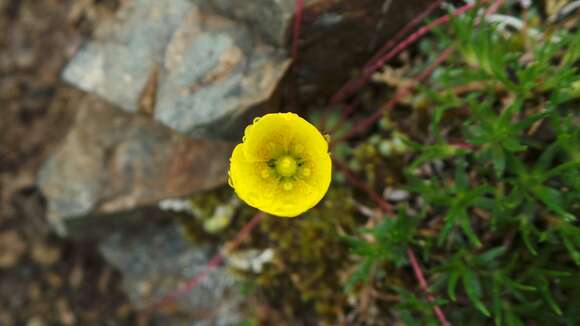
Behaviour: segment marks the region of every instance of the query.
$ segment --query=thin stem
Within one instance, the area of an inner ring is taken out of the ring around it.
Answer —
[[[406,35],[411,32],[412,28],[413,28],[423,22],[433,11],[439,7],[443,0],[437,0],[430,5],[421,13],[413,19],[406,25],[378,51],[369,61],[365,66],[365,68],[371,66],[391,49],[396,45],[396,42],[403,38]]]
[[[413,269],[415,276],[418,281],[421,288],[426,294],[427,298],[431,303],[435,301],[434,295],[429,292],[428,284],[425,278],[422,270],[414,252],[410,246],[407,250],[407,256]],[[449,323],[446,318],[441,308],[436,304],[435,304],[433,308],[434,312],[441,324],[446,326],[450,324]]]
[[[362,77],[357,80],[352,80],[342,88],[352,87],[356,90],[360,89],[372,75],[375,71],[381,67],[404,49],[434,28],[448,22],[452,16],[457,16],[477,7],[475,2],[463,6],[457,9],[450,15],[442,16],[421,28],[401,42],[398,46],[381,58],[375,61],[375,63],[365,68],[365,72]],[[390,101],[361,122],[352,127],[350,131],[344,136],[334,142],[336,143],[347,140],[367,129],[385,113],[394,107],[398,101],[408,94],[412,90],[413,85],[403,88],[401,88]],[[422,82],[430,76],[436,67],[445,61],[453,52],[453,48],[448,48],[438,56],[431,65],[415,78],[417,84]],[[504,0],[495,0],[491,6],[485,11],[485,15],[489,15],[495,13]],[[351,86],[347,86],[350,82]],[[341,92],[340,92],[334,95],[336,96]]]
[[[365,67],[361,76],[346,83],[341,90],[339,90],[331,100],[331,103],[335,103],[340,102],[360,89],[371,77],[378,69],[382,68],[385,64],[426,34],[436,27],[448,23],[450,20],[451,16],[458,16],[476,7],[476,3],[469,3],[459,8],[449,15],[441,16],[430,23],[420,28],[406,38],[390,51],[385,54],[374,61],[374,63]]]
[[[304,0],[295,0],[295,9],[293,29],[292,52],[292,56],[293,60],[297,59],[299,51],[299,42],[301,26],[301,22],[303,13],[304,5]]]
[[[437,0],[426,8],[425,10],[403,27],[399,32],[385,43],[378,52],[374,54],[372,58],[367,62],[363,68],[364,71],[375,64],[382,56],[394,46],[417,25],[419,24],[436,9],[441,4],[442,0]],[[332,97],[330,103],[335,104],[344,100],[348,96],[354,93],[357,89],[351,89],[350,80],[338,90]],[[328,131],[330,134],[338,129],[344,122],[356,105],[348,105],[345,111],[335,127]],[[320,128],[325,130],[328,113],[324,112],[321,121]]]
[[[368,117],[364,119],[352,127],[350,131],[345,135],[331,144],[331,148],[336,143],[343,142],[366,130],[379,119],[388,111],[394,107],[401,99],[409,94],[413,87],[414,86],[408,86],[399,89],[392,99]],[[435,68],[445,61],[453,52],[454,48],[447,48],[420,74],[415,78],[416,84],[422,83],[431,75]]]
[[[174,301],[193,289],[215,269],[223,262],[225,258],[223,252],[219,252],[212,257],[212,258],[204,267],[185,283],[182,284],[179,288],[163,297],[159,300],[145,307],[144,311],[149,312],[158,309],[158,308]],[[223,251],[228,252],[236,249],[240,244],[251,232],[266,215],[264,212],[258,212],[240,231],[233,240],[225,244]]]
[[[496,12],[499,8],[503,2],[503,0],[496,0],[488,9],[485,14],[487,16],[488,16]]]
[[[384,211],[391,216],[395,213],[394,212],[390,204],[383,200],[381,196],[371,189],[369,185],[363,180],[355,175],[346,165],[335,158],[332,158],[333,165],[346,177],[351,184],[360,189],[369,195],[374,202]]]
[[[364,181],[356,176],[346,165],[336,159],[333,159],[333,164],[348,180],[352,185],[367,193],[372,200],[386,213],[389,218],[394,218],[394,214],[391,205],[388,203]],[[407,251],[407,255],[414,272],[415,277],[419,283],[421,289],[426,295],[428,300],[434,304],[433,309],[441,325],[447,326],[449,323],[440,307],[434,303],[435,298],[429,291],[429,287],[421,267],[411,247],[409,247]]]

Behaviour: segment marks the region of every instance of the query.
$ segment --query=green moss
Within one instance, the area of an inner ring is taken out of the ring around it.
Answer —
[[[189,214],[178,215],[178,219],[185,230],[188,237],[192,242],[220,242],[225,236],[232,236],[233,229],[229,226],[233,223],[232,220],[236,215],[244,215],[239,212],[244,211],[236,197],[232,189],[228,186],[224,186],[214,190],[193,195],[189,199],[192,209],[193,216]]]
[[[346,303],[346,295],[342,292],[344,275],[337,271],[348,269],[349,261],[349,248],[340,237],[354,229],[357,224],[355,213],[355,206],[350,188],[330,188],[325,199],[316,207],[296,219],[284,219],[269,217],[262,221],[259,228],[252,236],[253,244],[262,248],[271,247],[275,249],[275,260],[259,275],[249,275],[259,287],[259,294],[281,311],[291,312],[289,317],[298,317],[305,312],[334,319]]]

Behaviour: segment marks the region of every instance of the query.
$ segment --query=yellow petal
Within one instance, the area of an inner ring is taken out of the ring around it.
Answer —
[[[265,115],[246,128],[243,142],[235,148],[230,160],[230,183],[239,197],[248,204],[270,214],[283,217],[294,217],[313,207],[323,198],[329,186],[331,179],[331,162],[326,139],[314,126],[294,113],[276,113]],[[277,173],[271,163],[279,158],[283,159],[289,155],[300,159],[300,164],[295,174],[287,173]]]

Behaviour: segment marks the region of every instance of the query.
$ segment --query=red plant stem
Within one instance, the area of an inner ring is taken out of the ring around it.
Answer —
[[[333,143],[331,147],[336,143],[346,141],[359,133],[366,130],[379,119],[383,116],[383,114],[394,107],[400,99],[409,94],[413,86],[407,86],[409,87],[400,88],[392,99],[368,117],[364,119],[352,127],[350,131],[344,136]],[[420,74],[415,79],[416,83],[424,82],[432,73],[436,67],[442,63],[451,55],[454,50],[453,48],[447,48]]]
[[[435,1],[420,14],[412,20],[390,39],[381,48],[365,65],[363,70],[367,69],[371,66],[389,50],[402,38],[411,31],[411,29],[420,23],[436,9],[441,4],[442,0]],[[355,105],[348,105],[340,120],[338,122],[328,133],[332,134],[335,131],[340,128],[348,116],[354,109]],[[336,103],[340,101],[335,98],[345,99],[343,98],[342,93],[346,92],[348,87],[348,82],[336,92],[331,99],[331,103]],[[326,126],[326,122],[328,113],[324,113],[319,127],[324,130]]]
[[[292,52],[292,57],[295,61],[297,59],[299,51],[299,42],[301,26],[301,22],[303,13],[304,4],[304,0],[295,0],[295,9],[293,29]]]
[[[486,16],[490,15],[494,13],[498,10],[500,6],[503,2],[503,0],[496,0],[488,9],[485,14]]]
[[[394,107],[399,100],[408,94],[412,87],[401,88],[389,102],[371,115],[353,127],[347,134],[335,142],[339,142],[347,140],[351,138],[362,131],[366,130],[386,112]],[[453,48],[448,48],[438,56],[432,64],[420,74],[415,79],[417,83],[421,83],[431,75],[435,68],[447,59],[453,51]],[[445,22],[449,21],[450,16],[443,16],[423,27],[399,44],[398,49],[404,42],[410,42],[410,44],[419,37],[423,35],[433,28]],[[475,7],[475,2],[464,6],[454,11],[451,16],[457,16]],[[493,4],[486,11],[486,15],[494,14],[503,2],[503,0],[495,0]],[[383,60],[378,60],[372,67],[377,69],[390,59],[389,53]],[[390,53],[398,53],[396,48]],[[366,82],[365,78],[360,86]],[[413,37],[417,34],[419,36]]]
[[[476,3],[469,3],[459,8],[449,15],[441,16],[430,23],[420,28],[401,42],[394,48],[383,56],[379,58],[371,65],[364,68],[362,76],[357,79],[354,79],[346,83],[331,99],[331,103],[335,103],[340,102],[357,91],[369,80],[373,73],[385,65],[385,63],[397,56],[401,52],[436,27],[449,22],[451,16],[458,16],[476,7]]]
[[[392,38],[373,56],[365,66],[365,68],[373,65],[375,61],[376,61],[395,45],[397,41],[398,41],[410,32],[412,28],[413,28],[419,24],[436,9],[439,7],[443,0],[437,0],[430,5],[421,13],[412,20],[406,25]]]
[[[407,255],[416,277],[422,290],[427,294],[427,298],[430,302],[434,302],[435,298],[429,291],[428,284],[423,274],[423,272],[417,259],[416,256],[411,247],[407,248]],[[441,324],[445,326],[450,325],[446,318],[441,308],[436,304],[435,304],[433,308],[434,312]]]
[[[190,279],[186,283],[182,284],[179,288],[163,297],[158,301],[151,304],[144,309],[146,311],[151,311],[174,301],[194,288],[225,260],[222,252],[217,252],[202,270],[198,272]],[[251,232],[258,224],[266,214],[263,212],[258,212],[239,232],[234,239],[224,245],[224,252],[235,250],[240,244]]]
[[[390,204],[387,202],[364,181],[356,176],[346,165],[336,159],[333,159],[333,164],[348,180],[351,184],[367,193],[374,202],[391,218],[395,217],[394,213]],[[429,287],[421,267],[411,247],[409,247],[407,251],[407,255],[415,275],[415,277],[419,283],[421,290],[426,293],[427,298],[430,302],[434,302],[435,298],[429,291]],[[441,324],[445,326],[450,325],[440,307],[436,304],[434,304],[433,310]]]
[[[474,146],[474,145],[467,143],[463,141],[455,141],[449,143],[459,149],[472,150],[473,150]]]
[[[387,213],[392,216],[394,212],[390,204],[383,200],[382,197],[371,189],[366,182],[356,176],[346,165],[339,161],[335,158],[332,158],[333,165],[347,178],[351,184],[367,193],[371,198],[381,209]]]

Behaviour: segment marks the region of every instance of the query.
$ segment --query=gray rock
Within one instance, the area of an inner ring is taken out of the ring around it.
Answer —
[[[209,245],[199,245],[193,246],[185,239],[178,225],[170,224],[162,226],[149,224],[129,230],[116,232],[103,241],[100,248],[105,258],[119,270],[123,276],[123,286],[133,304],[140,309],[158,301],[166,295],[176,290],[180,284],[187,281],[198,272],[203,269],[217,250]],[[241,320],[240,306],[242,299],[236,281],[224,267],[217,267],[193,289],[166,306],[159,307],[158,312],[170,310],[170,316],[153,318],[161,325],[174,324],[205,325],[233,325]]]
[[[298,61],[293,64],[292,76],[283,79],[291,85],[282,85],[282,89],[299,86],[299,96],[293,95],[293,102],[299,107],[311,105],[313,100],[328,99],[359,68],[388,40],[405,24],[419,14],[434,1],[430,0],[305,0],[302,14]],[[257,0],[249,1],[227,0],[207,0],[220,14],[245,23],[255,33],[274,46],[287,49],[291,46],[296,0]]]
[[[222,15],[244,22],[259,35],[268,42],[279,47],[283,48],[288,40],[288,35],[294,14],[296,0],[260,0],[248,1],[226,0],[209,0],[209,3]],[[307,5],[323,2],[320,0],[306,0]]]
[[[231,124],[236,122],[245,111],[269,99],[288,66],[289,62],[281,52],[256,39],[244,25],[211,13],[194,8],[179,27],[168,45],[161,74],[154,117],[174,129],[190,136],[203,136],[216,137],[232,135],[232,129],[237,129]]]
[[[215,14],[192,1],[182,0],[125,0],[114,22],[103,24],[98,32],[99,38],[85,46],[65,69],[63,76],[65,80],[87,91],[94,92],[129,112],[143,112],[172,128],[191,137],[217,137],[238,136],[241,127],[235,123],[246,112],[269,98],[290,63],[283,52],[265,43],[253,34],[242,24]]]
[[[123,1],[124,7],[119,11],[118,16],[107,21],[103,21],[96,32],[96,39],[85,46],[65,69],[63,75],[64,79],[86,91],[95,93],[131,112],[137,111],[140,94],[144,88],[153,67],[162,61],[165,49],[175,30],[194,5],[189,0],[131,0]]]
[[[295,0],[265,0],[245,1],[223,0],[126,0],[123,4],[116,17],[98,27],[97,38],[85,46],[65,69],[64,79],[87,91],[94,92],[130,112],[142,112],[174,129],[191,137],[236,138],[240,135],[245,117],[259,114],[254,109],[270,98],[289,66],[288,50],[295,9]],[[377,48],[429,4],[430,0],[364,0],[358,1],[306,0],[303,14],[299,61],[293,71],[294,77],[285,79],[300,86],[300,93],[294,100],[300,107],[309,104],[313,98],[328,98],[353,73],[344,67],[361,67]]]
[[[233,147],[232,143],[221,141],[193,140],[175,133],[168,128],[145,117],[129,114],[115,108],[94,97],[87,97],[80,107],[74,124],[61,147],[43,166],[39,175],[39,187],[47,198],[49,219],[61,234],[66,234],[66,224],[72,219],[98,214],[116,213],[142,206],[155,204],[162,199],[179,197],[218,186],[226,182],[228,158]]]

